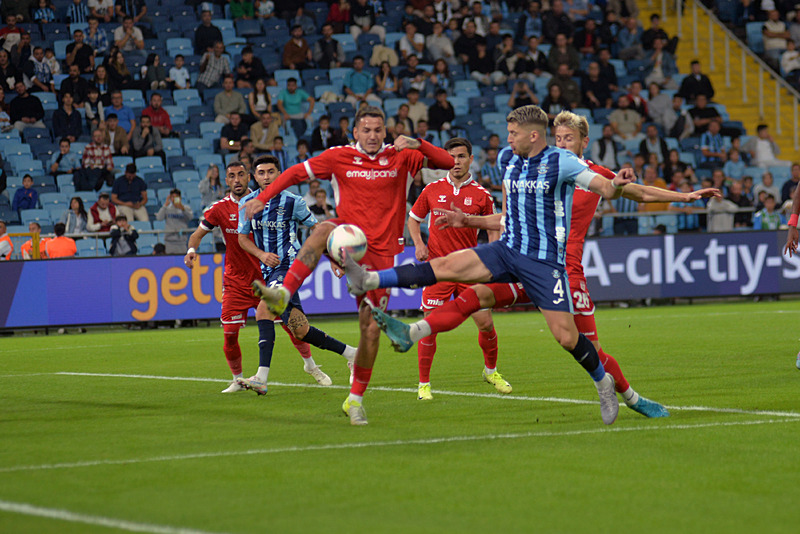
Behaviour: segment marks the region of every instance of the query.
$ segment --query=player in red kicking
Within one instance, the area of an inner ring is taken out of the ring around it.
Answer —
[[[189,239],[189,248],[184,260],[187,267],[194,268],[197,248],[203,237],[212,232],[216,226],[222,230],[226,247],[221,318],[224,334],[224,353],[234,379],[222,393],[230,393],[245,390],[236,379],[243,379],[241,349],[238,342],[239,330],[246,325],[248,309],[256,307],[256,320],[261,321],[269,319],[269,315],[263,302],[252,294],[251,285],[253,280],[263,278],[258,260],[243,250],[238,243],[238,228],[239,200],[249,193],[248,183],[250,176],[243,165],[231,163],[226,170],[226,183],[231,191],[229,195],[207,208],[198,227]],[[299,340],[283,325],[294,345],[304,360],[304,368],[321,385],[331,385],[331,380],[315,363],[308,343]]]
[[[408,175],[414,176],[424,165],[438,169],[453,168],[453,158],[443,150],[427,142],[400,136],[391,147],[383,144],[386,135],[384,112],[378,108],[367,106],[356,112],[353,131],[357,144],[331,148],[301,164],[291,167],[254,199],[245,204],[246,216],[250,217],[264,208],[264,204],[284,189],[308,179],[329,179],[334,181],[338,217],[320,223],[305,242],[287,273],[282,285],[272,288],[254,283],[256,291],[274,314],[281,315],[295,293],[314,269],[325,250],[328,235],[339,224],[356,224],[366,233],[369,248],[360,263],[373,271],[394,266],[394,256],[403,250],[402,238],[405,219]],[[350,393],[342,407],[353,425],[367,425],[362,399],[368,385],[379,346],[380,330],[373,320],[368,305],[362,305],[363,297],[357,299],[359,310],[360,341],[355,359],[354,378]],[[374,306],[386,309],[390,290],[378,289],[365,295]]]
[[[470,228],[441,230],[433,223],[441,214],[441,209],[456,206],[467,215],[488,215],[494,213],[494,201],[490,193],[472,179],[469,170],[473,161],[472,144],[466,139],[457,137],[449,140],[443,148],[455,159],[455,164],[446,177],[426,186],[409,213],[408,228],[415,245],[416,260],[422,261],[446,255],[454,251],[477,246],[477,230]],[[492,319],[491,311],[487,309],[476,312],[471,316],[479,330],[478,342],[483,352],[485,365],[482,375],[484,380],[494,386],[499,393],[510,394],[513,387],[496,371],[497,355],[497,337]],[[419,340],[418,349],[419,383],[418,400],[431,400],[430,372],[436,349],[436,334]],[[470,286],[466,284],[451,282],[439,282],[423,289],[421,305],[425,316]],[[422,238],[420,225],[430,213],[431,217],[427,247]],[[490,241],[495,241],[499,236],[499,232],[493,231],[488,233]]]
[[[594,321],[594,307],[587,289],[581,261],[585,237],[599,202],[599,195],[576,188],[574,193],[569,237],[567,242],[566,265],[574,310],[574,319],[579,331],[593,342],[605,369],[614,377],[616,390],[623,395],[626,405],[648,417],[666,417],[670,413],[661,405],[637,394],[626,380],[616,360],[602,350]],[[430,334],[451,330],[466,320],[474,311],[488,307],[506,307],[529,300],[521,284],[477,284],[465,291],[455,300],[446,304],[421,321],[408,326],[375,310],[376,320],[392,339],[396,349],[407,350],[415,342]],[[569,150],[581,157],[588,143],[588,124],[585,118],[570,112],[562,112],[554,119],[556,146]],[[721,194],[715,189],[706,189],[687,194],[635,184],[626,184],[621,195],[639,202],[688,201]],[[476,217],[466,218],[464,214],[457,210],[446,212],[438,221],[442,227],[459,228],[468,224],[475,227],[494,228],[498,222]],[[607,177],[613,177],[613,172],[587,161],[591,170]]]

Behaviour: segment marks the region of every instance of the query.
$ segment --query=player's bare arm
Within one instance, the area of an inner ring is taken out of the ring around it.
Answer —
[[[257,258],[265,265],[269,267],[277,267],[280,263],[280,259],[277,254],[266,252],[258,248],[256,244],[245,234],[238,234],[238,241],[241,248],[246,252]]]
[[[394,145],[395,149],[399,152],[403,150],[408,149],[416,150],[421,147],[421,143],[419,140],[411,138],[407,136],[401,135],[394,141]]]
[[[792,198],[792,214],[788,222],[789,230],[788,228],[787,241],[784,250],[784,254],[788,252],[790,257],[797,252],[798,246],[798,228],[797,230],[798,216],[800,213],[800,187],[797,187]]]
[[[610,180],[596,173],[589,183],[589,190],[600,195],[607,199],[612,200],[619,197],[622,193],[624,186],[634,181],[636,177],[632,168],[624,168],[611,180]]]
[[[245,216],[248,221],[257,213],[263,210],[267,202],[289,187],[301,183],[309,178],[306,162],[292,166],[282,173],[275,181],[270,184],[255,198],[245,203]]]
[[[721,192],[717,189],[711,188],[703,189],[689,193],[682,193],[660,188],[633,183],[628,183],[622,190],[622,196],[640,203],[659,202],[690,202],[698,199],[714,197],[721,197]]]
[[[422,238],[421,231],[421,224],[413,217],[409,215],[407,222],[408,229],[414,243],[415,249],[415,256],[418,261],[427,261],[428,257],[428,250]]]
[[[194,263],[197,256],[196,250],[199,246],[204,236],[211,232],[199,226],[190,236],[188,242],[188,250],[184,258],[184,264],[190,269],[194,267]]]
[[[480,216],[467,215],[460,209],[451,203],[451,210],[442,210],[443,215],[434,222],[440,229],[453,228],[461,228],[468,227],[497,232],[502,231],[502,214],[496,214]]]

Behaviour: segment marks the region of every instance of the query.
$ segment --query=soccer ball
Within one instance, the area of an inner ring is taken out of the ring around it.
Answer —
[[[340,251],[343,247],[346,252],[353,260],[358,261],[364,256],[367,250],[367,239],[364,233],[358,226],[351,224],[344,224],[336,227],[328,236],[327,245],[328,253],[337,263],[341,264],[342,260]]]

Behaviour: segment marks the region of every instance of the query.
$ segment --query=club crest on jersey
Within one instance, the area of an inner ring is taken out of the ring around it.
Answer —
[[[238,217],[238,213],[230,213],[229,216],[229,220],[232,221],[236,221]]]
[[[447,198],[446,195],[439,195],[438,203],[445,203]]]
[[[552,276],[556,279],[558,279],[560,276],[560,274],[558,270],[553,270],[552,272]]]
[[[466,197],[464,200],[464,204],[465,206],[469,206],[472,205],[472,198],[470,197]]]
[[[383,166],[387,166],[389,163],[388,158],[384,157],[380,157],[382,158],[379,158],[379,165]]]
[[[549,166],[545,163],[541,163],[538,168],[537,170],[538,174],[542,175],[547,173],[548,167]]]
[[[353,164],[357,165],[361,165],[363,164],[362,159],[361,157],[355,156],[353,160]]]

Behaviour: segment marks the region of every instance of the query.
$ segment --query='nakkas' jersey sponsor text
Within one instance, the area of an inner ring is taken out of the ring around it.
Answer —
[[[261,274],[258,260],[241,248],[238,242],[239,204],[229,195],[209,206],[205,211],[199,226],[210,232],[217,226],[223,231],[223,237],[226,247],[224,275],[224,286],[229,287],[233,285],[249,288],[252,281],[261,278]]]
[[[569,151],[548,146],[531,159],[515,156],[508,163],[504,178],[506,193],[506,207],[505,228],[501,240],[510,248],[533,258],[565,265],[566,245],[569,232],[573,195],[576,184],[586,188],[595,174],[589,170],[586,164]]]
[[[441,257],[457,250],[475,247],[477,243],[477,230],[473,228],[464,228],[440,230],[434,221],[443,214],[443,210],[451,210],[451,203],[469,215],[491,215],[494,211],[494,202],[491,194],[471,178],[456,188],[448,176],[426,186],[412,208],[409,216],[420,222],[424,221],[428,214],[432,213],[429,229],[428,249],[430,258]]]
[[[256,245],[263,251],[276,254],[281,260],[280,266],[274,268],[262,264],[261,268],[266,278],[275,268],[288,268],[294,260],[300,248],[300,244],[297,237],[297,230],[298,224],[308,227],[314,226],[318,222],[302,198],[289,192],[283,192],[272,198],[262,211],[254,215],[251,220],[246,220],[244,214],[244,203],[256,197],[259,192],[253,192],[240,201],[240,208],[238,234],[252,234]]]

